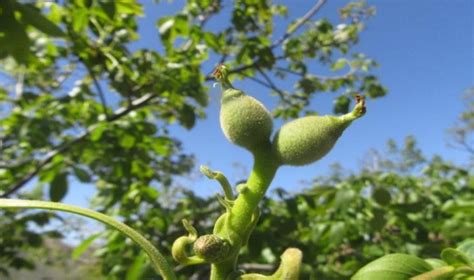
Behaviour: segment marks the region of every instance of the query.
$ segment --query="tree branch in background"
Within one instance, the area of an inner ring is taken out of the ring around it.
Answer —
[[[341,79],[348,78],[356,72],[356,69],[352,67],[350,67],[350,69],[347,73],[337,76],[329,76],[315,75],[311,75],[314,77],[320,80],[328,81],[329,80],[337,80]],[[294,71],[290,69],[282,67],[275,67],[275,69],[280,71],[292,74],[300,77],[304,77],[306,75],[305,74],[300,72]]]
[[[296,22],[293,26],[288,28],[287,32],[281,37],[270,45],[270,48],[273,49],[280,45],[287,39],[293,35],[300,27],[314,16],[321,8],[326,2],[326,0],[319,0],[307,13]],[[252,63],[238,67],[228,70],[229,74],[235,73],[239,73],[246,70],[258,67],[258,60],[254,60]],[[214,79],[211,73],[206,76],[205,81],[209,81]],[[228,56],[228,54],[226,54],[221,57],[220,63],[223,63]],[[283,56],[275,57],[275,60],[280,60],[286,58]]]
[[[263,77],[268,84],[270,89],[271,89],[277,93],[284,103],[290,104],[292,103],[287,99],[285,92],[284,92],[274,84],[268,75],[259,67],[257,67],[257,70]]]
[[[198,26],[202,29],[213,14],[219,10],[220,1],[216,0],[214,0],[208,8],[201,14],[197,17],[199,22]],[[181,49],[186,50],[187,50],[191,47],[193,39],[188,39]]]
[[[290,104],[289,100],[286,98],[286,94],[284,92],[277,88],[275,88],[270,84],[257,78],[247,75],[244,74],[244,76],[253,81],[265,87],[273,90],[278,94],[282,101],[288,104]]]
[[[229,70],[228,73],[231,74],[241,73],[243,71],[250,69],[256,69],[258,66],[258,61],[253,61],[252,63],[245,65],[240,66]],[[205,81],[209,81],[214,80],[214,77],[212,75],[208,75],[207,77],[206,75]],[[285,56],[279,56],[275,57],[275,59],[276,61],[285,59]]]
[[[36,166],[33,170],[25,175],[18,181],[14,184],[6,191],[0,195],[0,198],[6,198],[20,190],[23,187],[41,171],[47,164],[51,162],[56,155],[63,153],[70,149],[74,145],[80,142],[84,139],[93,131],[98,127],[98,123],[91,126],[85,131],[79,135],[75,138],[67,142],[61,144],[47,154]],[[127,107],[122,107],[116,110],[113,115],[104,122],[113,122],[127,115],[131,112],[138,109],[150,104],[153,99],[158,96],[154,94],[145,94],[145,95],[133,101],[131,105]]]
[[[107,105],[104,93],[95,75],[90,67],[84,62],[83,63],[83,64],[87,70],[92,79],[98,93],[103,109],[103,112],[106,116],[108,120],[109,116],[107,109],[108,108]]]
[[[281,44],[293,34],[305,23],[309,20],[319,11],[321,7],[325,4],[326,0],[319,0],[311,9],[292,26],[288,28],[286,33],[280,38],[271,44],[270,48],[274,48]]]
[[[328,81],[329,80],[336,80],[343,79],[347,78],[352,75],[355,74],[356,70],[355,69],[351,67],[351,68],[347,73],[337,76],[330,76],[312,75],[315,77],[320,80]]]
[[[300,77],[304,77],[305,74],[300,72],[294,71],[290,69],[282,67],[276,66],[275,69],[280,71],[292,74]]]
[[[220,2],[219,0],[214,0],[210,6],[204,11],[204,13],[199,16],[198,19],[200,23],[199,24],[199,25],[202,29],[206,23],[212,15],[213,14],[219,10]]]

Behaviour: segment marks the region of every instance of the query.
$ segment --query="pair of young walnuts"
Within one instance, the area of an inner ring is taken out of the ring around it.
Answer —
[[[345,129],[349,126],[352,121],[362,116],[365,112],[365,103],[362,97],[356,96],[356,105],[352,112],[341,116],[307,116],[292,121],[282,126],[272,139],[273,121],[270,113],[261,102],[252,97],[248,96],[242,91],[234,88],[229,81],[227,68],[223,65],[219,65],[214,72],[214,76],[221,84],[223,89],[221,103],[220,122],[224,133],[229,141],[250,151],[257,157],[271,157],[277,161],[275,168],[282,165],[291,165],[296,166],[309,164],[318,160],[327,154],[332,148]],[[182,222],[191,235],[178,238],[174,243],[172,250],[173,256],[177,261],[183,264],[215,263],[220,262],[227,257],[231,248],[229,242],[214,234],[209,234],[198,237],[196,230],[185,221]],[[189,257],[185,249],[189,244],[193,244],[194,256]]]
[[[230,142],[243,147],[253,153],[257,152],[264,145],[271,143],[272,150],[281,165],[301,166],[315,162],[327,154],[332,148],[345,129],[349,126],[351,122],[365,114],[365,101],[360,95],[356,96],[356,105],[353,111],[341,116],[307,116],[292,121],[282,126],[270,142],[273,125],[273,121],[270,113],[261,102],[252,97],[246,95],[243,91],[233,88],[228,79],[226,66],[220,65],[214,70],[214,77],[221,83],[223,90],[221,104],[220,122],[224,133]]]

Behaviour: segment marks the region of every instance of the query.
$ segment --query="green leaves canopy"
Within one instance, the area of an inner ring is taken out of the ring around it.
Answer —
[[[346,97],[357,91],[371,97],[383,96],[386,91],[369,71],[377,64],[365,56],[351,51],[363,26],[361,14],[370,15],[373,9],[362,3],[349,5],[341,10],[340,22],[335,23],[319,18],[294,19],[281,40],[270,41],[271,37],[278,38],[276,22],[287,15],[288,7],[265,1],[238,0],[231,5],[231,23],[219,29],[208,28],[208,22],[227,16],[220,1],[187,0],[176,14],[164,16],[157,21],[157,32],[162,44],[158,49],[137,46],[133,43],[139,40],[138,19],[147,12],[138,1],[112,1],[74,0],[60,4],[50,1],[37,1],[33,4],[22,1],[0,1],[0,70],[3,75],[0,84],[0,136],[2,151],[0,162],[0,196],[18,196],[22,189],[36,181],[39,187],[46,187],[47,198],[56,201],[63,199],[72,185],[71,180],[96,184],[97,190],[93,205],[99,210],[118,212],[124,220],[159,238],[173,221],[155,218],[166,214],[168,210],[157,202],[162,190],[172,185],[173,176],[189,172],[193,165],[193,157],[182,152],[179,140],[168,133],[167,125],[177,122],[190,130],[203,115],[208,101],[206,82],[212,79],[208,73],[211,67],[224,60],[230,65],[233,77],[250,79],[269,88],[281,101],[274,115],[284,118],[297,117],[317,92],[335,92],[340,96],[336,111],[342,113],[349,107]],[[324,67],[337,71],[336,76],[324,76],[308,71],[308,64],[319,61]],[[116,248],[103,254],[112,256],[128,249],[118,237],[109,239],[109,245]],[[5,239],[1,244],[7,248],[18,248],[19,244]],[[126,265],[114,270],[120,279],[125,277]],[[287,79],[292,81],[294,88],[284,88]],[[12,254],[1,254],[11,260]],[[5,221],[4,228],[13,227]],[[140,215],[140,223],[136,222],[136,215]]]

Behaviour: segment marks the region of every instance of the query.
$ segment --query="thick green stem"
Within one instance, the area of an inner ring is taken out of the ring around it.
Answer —
[[[110,226],[129,237],[132,240],[142,247],[142,248],[148,255],[151,261],[153,268],[166,280],[175,280],[176,278],[175,274],[170,265],[160,252],[144,237],[139,233],[133,229],[109,216],[92,210],[65,204],[52,202],[31,200],[9,199],[0,199],[0,208],[26,208],[43,209],[67,212],[91,218]]]
[[[243,188],[236,199],[233,206],[227,216],[226,222],[222,229],[217,234],[229,240],[232,246],[232,256],[224,262],[213,264],[211,268],[211,280],[224,280],[235,270],[239,251],[246,241],[250,233],[253,229],[252,222],[256,222],[252,218],[260,202],[264,196],[279,166],[278,161],[273,154],[271,149],[271,145],[269,142],[262,145],[258,150],[254,152],[254,164],[253,169],[246,183],[246,187]]]
[[[236,200],[232,209],[229,221],[229,226],[234,229],[242,230],[247,228],[251,221],[253,213],[264,196],[275,174],[278,167],[278,162],[274,157],[271,151],[271,147],[267,146],[265,149],[261,149],[254,154],[254,164],[253,169],[246,183],[247,187],[243,189]]]

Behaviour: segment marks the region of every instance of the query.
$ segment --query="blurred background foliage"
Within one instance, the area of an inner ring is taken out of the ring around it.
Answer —
[[[178,13],[159,18],[156,29],[162,45],[136,49],[131,46],[139,37],[137,18],[145,14],[141,4],[133,0],[109,1],[85,0],[55,1],[25,1],[5,0],[0,2],[0,69],[2,76],[0,88],[0,196],[61,201],[73,185],[72,180],[96,185],[96,192],[90,207],[115,216],[146,235],[167,255],[175,238],[185,233],[179,223],[183,217],[193,221],[200,233],[210,232],[214,221],[223,210],[213,198],[203,198],[175,184],[173,178],[190,173],[194,165],[194,156],[182,152],[180,141],[168,132],[169,125],[175,123],[191,130],[198,118],[203,118],[208,99],[206,81],[211,81],[210,71],[219,61],[228,63],[234,78],[249,79],[270,89],[280,100],[274,116],[286,119],[309,113],[306,109],[316,92],[336,92],[333,111],[338,114],[348,112],[353,94],[360,93],[369,98],[383,97],[387,91],[371,72],[376,62],[364,55],[353,51],[366,22],[376,11],[361,0],[340,8],[340,22],[312,18],[326,1],[317,1],[307,14],[295,19],[275,41],[271,41],[275,19],[286,17],[288,7],[268,1],[238,0],[231,2],[215,0],[188,0]],[[261,219],[242,258],[244,269],[271,271],[285,248],[295,246],[304,251],[304,278],[342,279],[349,276],[365,263],[389,252],[407,252],[424,256],[438,256],[441,248],[454,245],[474,232],[473,211],[473,178],[467,167],[457,166],[438,157],[426,159],[416,145],[415,139],[409,137],[400,148],[391,140],[388,152],[375,152],[367,156],[368,162],[360,172],[349,173],[337,167],[332,174],[315,180],[298,195],[278,189],[263,202]],[[18,269],[38,269],[37,253],[44,241],[65,236],[64,232],[48,229],[51,223],[64,223],[61,217],[54,214],[31,211],[2,211],[0,218],[0,272],[6,276]],[[79,256],[91,244],[104,279],[144,279],[152,275],[145,256],[122,236],[112,231],[105,231],[81,244],[75,254]],[[468,109],[453,131],[453,143],[472,153],[469,138],[472,132],[473,111]],[[206,267],[178,267],[183,279],[203,279],[208,272]],[[212,17],[221,17],[230,12],[231,22],[218,31],[205,26]],[[307,66],[315,61],[338,76],[326,76],[312,73]],[[280,83],[289,78],[294,80],[294,91],[284,90]]]

